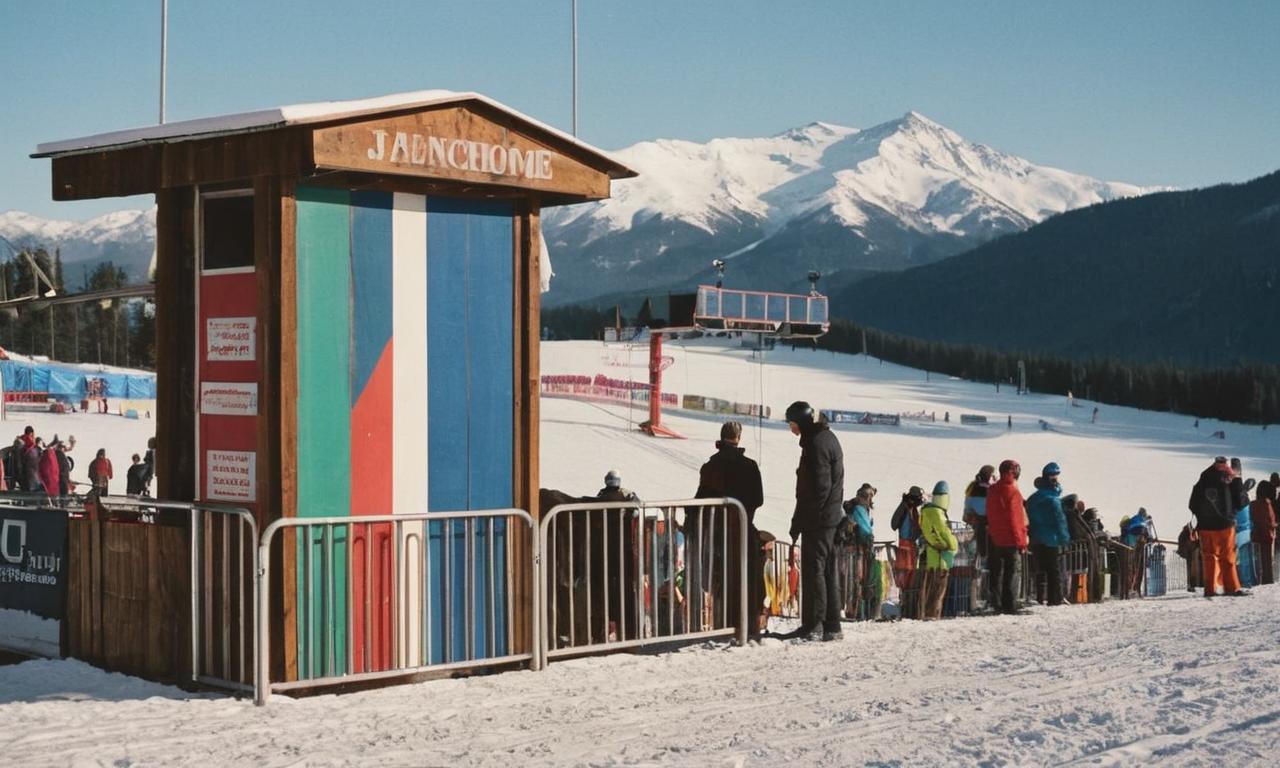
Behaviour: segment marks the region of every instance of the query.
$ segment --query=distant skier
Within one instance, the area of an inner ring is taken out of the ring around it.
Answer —
[[[1070,536],[1066,518],[1061,502],[1060,468],[1056,462],[1051,462],[1043,468],[1042,475],[1034,480],[1034,484],[1037,489],[1026,502],[1026,511],[1029,523],[1029,536],[1036,574],[1044,574],[1046,594],[1040,593],[1037,584],[1037,598],[1051,606],[1063,604],[1062,548],[1070,543]]]
[[[941,618],[951,568],[959,543],[951,531],[947,513],[949,506],[949,485],[944,481],[938,481],[933,488],[931,499],[921,510],[921,523],[926,553],[924,587],[924,607],[922,619],[927,620],[936,620]]]
[[[739,501],[747,512],[748,634],[756,637],[760,631],[758,616],[764,601],[763,554],[759,544],[759,535],[754,523],[756,510],[763,504],[762,480],[757,462],[745,456],[745,449],[739,447],[743,425],[735,421],[727,421],[721,427],[719,440],[715,444],[717,450],[700,469],[696,498],[728,497]],[[720,562],[727,557],[729,587],[726,596],[736,596],[739,592],[738,577],[741,566],[737,542],[741,533],[736,511],[730,511],[727,516],[728,552],[722,552],[714,536],[703,536],[701,531],[704,514],[686,512],[685,531],[687,546],[686,571],[692,572],[688,565],[696,556],[699,563],[710,562],[710,570],[707,575],[718,573]],[[689,588],[691,597],[698,607],[698,583],[690,583]],[[736,623],[737,613],[731,619]]]
[[[988,490],[987,501],[988,532],[990,540],[990,576],[992,587],[998,598],[995,608],[1004,613],[1016,613],[1018,609],[1015,588],[1018,576],[1018,567],[1021,554],[1026,552],[1028,544],[1027,516],[1022,497],[1017,485],[1021,473],[1020,464],[1008,458],[999,465],[999,480]]]
[[[1213,598],[1220,583],[1224,594],[1231,596],[1244,596],[1250,594],[1240,586],[1236,566],[1235,519],[1237,510],[1246,504],[1242,478],[1235,475],[1227,459],[1220,456],[1202,473],[1193,487],[1188,506],[1196,521],[1202,555],[1205,598]]]
[[[843,500],[844,461],[840,442],[827,426],[817,421],[813,410],[807,402],[796,401],[787,408],[785,417],[793,434],[800,437],[801,455],[797,471],[796,504],[790,527],[792,542],[802,537],[801,626],[791,635],[807,639],[837,640],[842,638],[840,619],[842,599],[837,578],[834,543],[836,529],[844,515]]]

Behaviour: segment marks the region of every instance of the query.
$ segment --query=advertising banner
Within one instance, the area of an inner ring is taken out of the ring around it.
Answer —
[[[0,512],[0,608],[29,612],[47,619],[61,620],[64,616],[66,585],[66,559],[67,521],[65,513],[3,508]]]

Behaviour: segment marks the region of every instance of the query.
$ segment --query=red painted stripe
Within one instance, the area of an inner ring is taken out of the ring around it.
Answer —
[[[391,514],[393,505],[393,339],[384,348],[363,390],[351,410],[351,512],[353,516]],[[353,634],[356,672],[365,671],[366,625],[371,629],[368,639],[370,671],[389,669],[392,663],[391,610],[391,558],[389,539],[392,533],[390,523],[358,527],[353,538],[358,551],[353,559],[358,565],[353,574],[353,586],[356,596],[353,607]],[[364,555],[366,545],[371,555],[372,584],[366,585]],[[363,608],[367,588],[374,607],[372,622],[366,621]],[[339,466],[332,471],[344,471]]]

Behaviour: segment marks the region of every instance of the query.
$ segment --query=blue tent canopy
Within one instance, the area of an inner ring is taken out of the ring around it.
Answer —
[[[81,367],[55,363],[0,361],[0,376],[5,392],[43,392],[56,399],[65,400],[80,400],[87,396],[90,379],[100,379],[105,382],[105,396],[109,398],[136,399],[156,399],[156,380],[154,374],[127,374],[88,370]]]

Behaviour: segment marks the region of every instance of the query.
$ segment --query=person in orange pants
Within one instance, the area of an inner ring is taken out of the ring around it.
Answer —
[[[1203,530],[1199,532],[1201,549],[1205,596],[1212,597],[1220,582],[1222,588],[1221,594],[1233,595],[1242,591],[1237,571],[1235,533],[1233,527],[1222,530]]]
[[[1224,596],[1248,596],[1249,592],[1242,589],[1236,569],[1235,512],[1248,504],[1241,478],[1234,471],[1225,457],[1217,457],[1213,465],[1204,471],[1193,488],[1188,507],[1196,519],[1203,562],[1204,594],[1206,598],[1214,597],[1220,575]]]

